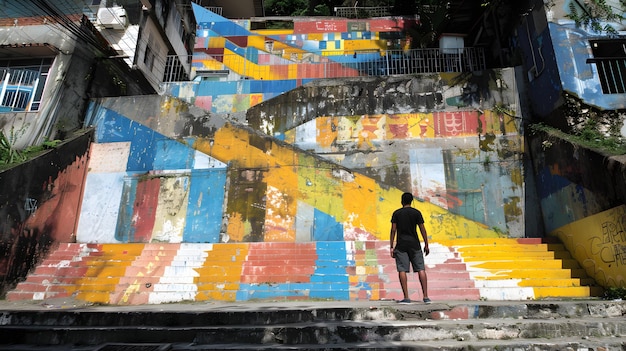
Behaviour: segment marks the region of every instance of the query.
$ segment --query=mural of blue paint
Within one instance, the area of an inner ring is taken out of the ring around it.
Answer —
[[[247,301],[253,299],[284,298],[285,297],[307,297],[307,293],[311,288],[311,283],[282,283],[280,284],[240,284],[236,296],[236,301]]]
[[[605,94],[602,90],[598,71],[595,64],[586,63],[588,59],[593,58],[590,45],[589,40],[598,38],[597,34],[592,33],[588,33],[581,29],[576,27],[574,23],[567,25],[562,25],[550,22],[549,26],[552,39],[555,57],[559,68],[563,89],[570,92],[579,97],[587,103],[598,107],[603,110],[617,110],[626,108],[626,94]]]
[[[313,241],[343,241],[343,225],[335,220],[335,218],[315,208],[314,214],[314,218]]]
[[[134,214],[134,206],[136,198],[136,192],[139,179],[131,175],[127,175],[124,179],[123,185],[122,196],[120,203],[119,216],[118,214],[115,236],[115,240],[125,243],[134,242],[134,228],[132,225],[132,218]]]
[[[222,222],[223,207],[227,175],[226,167],[222,169],[194,169],[191,173],[191,184],[189,192],[189,197],[186,222],[184,232],[183,241],[197,243],[218,243]]]
[[[217,33],[221,36],[248,36],[253,34],[241,26],[223,17],[192,2],[192,6],[198,27],[197,36],[202,37],[202,30],[209,29]]]
[[[349,300],[349,278],[347,272],[347,266],[351,264],[347,259],[346,243],[341,241],[329,242],[318,241],[316,244],[316,251],[318,255],[315,272],[311,278],[312,288],[309,295],[312,298],[320,298],[342,300]]]
[[[95,107],[94,119],[89,123],[95,126],[96,142],[102,143],[121,142],[131,142],[130,148],[130,152],[127,165],[127,171],[147,171],[153,169],[153,161],[155,160],[156,144],[156,140],[166,140],[166,137],[146,127],[123,116],[114,111],[100,107]]]
[[[459,203],[454,205],[454,200],[450,200],[453,205],[449,207],[450,212],[461,215],[472,220],[482,223],[490,227],[506,228],[505,214],[502,208],[502,200],[515,195],[510,189],[520,189],[511,180],[506,169],[502,168],[504,164],[483,162],[486,159],[497,160],[498,154],[482,152],[479,156],[469,160],[463,155],[455,155],[454,150],[444,150],[444,161],[446,177],[446,187],[450,193],[454,195]]]
[[[195,150],[175,140],[167,139],[156,140],[156,151],[154,163],[154,170],[186,169],[191,169],[193,164],[193,159]]]

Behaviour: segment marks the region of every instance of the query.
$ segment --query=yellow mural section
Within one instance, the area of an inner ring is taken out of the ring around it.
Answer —
[[[194,282],[197,286],[198,291],[195,297],[195,301],[209,301],[213,300],[222,301],[235,301],[237,292],[240,287],[242,267],[247,258],[249,245],[247,244],[227,244],[213,245],[212,250],[208,252],[208,255],[203,266],[195,269],[199,276],[194,278]]]
[[[363,239],[363,233],[368,233],[376,238],[382,237],[377,221],[377,217],[369,214],[376,213],[378,200],[377,185],[374,179],[358,174],[354,174],[354,182],[347,182],[343,187],[343,192],[342,196],[344,205],[344,216],[345,220],[344,225],[345,236],[346,240],[354,240]]]
[[[329,148],[335,143],[356,143],[359,149],[374,148],[372,141],[377,140],[389,140],[418,138],[427,139],[437,138],[435,124],[435,115],[431,113],[388,114],[374,115],[336,116],[316,117],[316,143],[323,148]],[[457,136],[482,134],[491,133],[495,135],[515,135],[519,133],[517,121],[512,116],[488,110],[484,110],[483,121],[478,126],[479,130],[473,129],[459,132]],[[285,131],[285,141],[293,143],[297,140],[298,127]]]
[[[550,235],[558,237],[564,244],[575,259],[579,262],[589,276],[595,279],[597,283],[605,287],[626,287],[626,205],[622,205],[561,227],[550,233]]]
[[[127,268],[131,266],[136,257],[140,255],[144,247],[144,244],[102,244],[99,251],[103,254],[88,261],[88,268],[82,275],[83,278],[77,280],[73,287],[80,290],[75,297],[80,300],[89,301],[93,303],[110,303],[111,295],[115,290],[121,279],[125,277]]]
[[[587,286],[580,277],[585,275],[579,271],[580,267],[574,259],[570,258],[565,247],[559,244],[550,244],[531,241],[538,239],[492,238],[473,238],[457,240],[437,240],[437,244],[442,244],[451,248],[456,252],[466,265],[478,287],[490,287],[489,281],[497,281],[502,290],[519,287],[520,299],[525,297],[537,299],[553,297],[581,297],[596,296],[600,293],[596,287]],[[499,299],[493,292],[482,291],[481,296],[488,298]]]
[[[394,210],[400,207],[400,200],[403,190],[394,187],[384,188],[372,178],[356,173],[320,158],[300,151],[282,143],[275,143],[269,138],[263,138],[229,124],[225,125],[215,132],[212,145],[209,140],[201,138],[195,142],[194,148],[231,165],[236,169],[243,168],[259,168],[265,170],[263,182],[267,184],[265,224],[265,242],[294,242],[296,237],[295,224],[298,200],[330,216],[345,227],[344,240],[388,240],[390,218]],[[469,220],[430,203],[415,201],[414,206],[421,210],[428,225],[428,230],[431,240],[439,240],[465,238],[498,237],[498,233],[480,223]],[[240,214],[230,212],[227,232],[233,241],[242,240],[249,231],[249,224],[242,221]]]

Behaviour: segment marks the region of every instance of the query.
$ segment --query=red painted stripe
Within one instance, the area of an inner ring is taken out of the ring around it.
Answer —
[[[150,242],[155,222],[155,215],[157,209],[160,185],[160,178],[152,178],[150,179],[142,180],[138,182],[136,190],[136,198],[133,207],[133,218],[138,218],[138,220],[133,220],[134,234],[133,242]]]

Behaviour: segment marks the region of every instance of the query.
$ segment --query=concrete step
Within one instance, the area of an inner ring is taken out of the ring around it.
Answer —
[[[62,244],[45,259],[29,276],[6,295],[9,300],[79,297],[95,303],[122,304],[152,301],[156,303],[190,301],[290,298],[299,299],[316,298],[380,300],[402,298],[394,259],[389,256],[389,244],[384,241],[361,242],[193,244]],[[603,291],[596,287],[576,261],[563,254],[555,254],[549,247],[564,249],[561,244],[532,239],[496,239],[455,240],[449,243],[431,243],[431,254],[426,258],[430,297],[435,300],[462,299],[530,299],[550,297],[573,298],[600,296]],[[421,289],[415,274],[409,279],[411,299],[421,300]]]
[[[626,333],[626,302],[592,301],[481,302],[474,303],[458,302],[402,305],[390,302],[349,303],[335,302],[292,302],[229,304],[174,304],[163,306],[69,306],[51,301],[44,305],[22,305],[18,308],[0,305],[2,320],[0,324],[0,350],[166,350],[265,349],[334,350],[357,349],[398,350],[570,350],[601,350],[624,350]]]

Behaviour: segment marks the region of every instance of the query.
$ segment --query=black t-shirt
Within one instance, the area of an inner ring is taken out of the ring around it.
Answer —
[[[401,251],[405,251],[409,248],[420,250],[421,247],[417,232],[417,228],[418,224],[423,224],[424,220],[421,212],[413,207],[404,207],[397,210],[392,214],[391,223],[396,223],[396,229],[397,243],[396,248]]]

